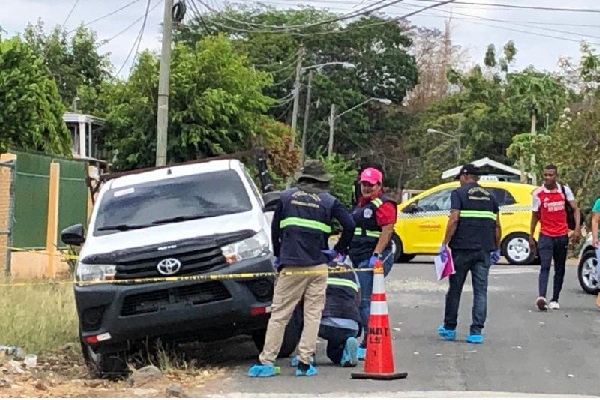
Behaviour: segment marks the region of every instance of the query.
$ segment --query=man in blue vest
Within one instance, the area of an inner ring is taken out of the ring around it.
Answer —
[[[285,329],[298,303],[302,300],[304,312],[304,325],[298,348],[298,363],[296,376],[309,376],[316,375],[316,368],[312,365],[325,299],[327,285],[328,263],[338,254],[345,254],[354,234],[355,223],[340,201],[327,192],[332,176],[326,173],[323,163],[317,160],[307,160],[299,177],[297,187],[284,191],[273,215],[272,228],[272,241],[274,254],[280,272],[275,285],[271,314],[269,321],[263,350],[259,356],[259,363],[250,368],[248,375],[254,377],[270,377],[279,373],[279,368],[274,365],[282,343]],[[340,238],[333,250],[329,250],[328,239],[332,229],[331,225],[334,218],[339,222],[343,230]]]
[[[483,343],[483,337],[482,333],[487,315],[487,299],[488,277],[491,264],[495,264],[500,257],[500,246],[501,232],[498,203],[490,192],[478,184],[479,169],[471,163],[462,167],[456,178],[460,181],[460,187],[451,193],[451,210],[444,238],[440,250],[440,255],[445,262],[447,247],[450,246],[455,273],[449,276],[449,288],[446,296],[444,324],[438,327],[438,333],[443,339],[451,341],[455,339],[459,306],[463,288],[468,272],[471,272],[473,290],[472,323],[470,327],[470,332],[466,339],[468,343]]]

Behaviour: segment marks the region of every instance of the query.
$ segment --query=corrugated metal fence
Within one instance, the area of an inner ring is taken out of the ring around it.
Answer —
[[[33,249],[44,248],[46,243],[48,208],[49,168],[52,162],[60,163],[59,204],[59,212],[58,227],[59,231],[68,226],[77,223],[87,224],[87,204],[88,194],[85,180],[86,176],[86,162],[80,161],[63,159],[44,155],[21,152],[15,152],[17,157],[16,161],[14,187],[14,198],[16,205],[14,212],[14,226],[13,245],[20,248]],[[64,246],[63,242],[56,244],[60,247]]]

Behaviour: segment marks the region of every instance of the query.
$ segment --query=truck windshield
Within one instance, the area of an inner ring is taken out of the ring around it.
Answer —
[[[123,231],[134,230],[156,225],[240,213],[252,210],[252,205],[240,176],[233,170],[226,170],[173,178],[111,189],[105,193],[99,205],[95,227],[95,235],[105,235]]]

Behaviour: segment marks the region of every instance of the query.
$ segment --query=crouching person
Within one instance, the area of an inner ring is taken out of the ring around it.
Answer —
[[[358,362],[358,339],[360,319],[359,307],[361,299],[358,279],[354,271],[346,272],[330,273],[327,282],[326,301],[319,330],[319,337],[327,341],[327,357],[335,364],[339,364],[344,367],[355,367]]]
[[[327,341],[327,356],[333,363],[346,367],[355,367],[358,362],[358,342],[357,337],[360,332],[360,318],[359,306],[361,301],[358,277],[354,271],[344,272],[330,272],[327,283],[325,304],[319,328],[318,336]],[[302,303],[296,308],[294,316],[299,322],[297,326],[302,326]],[[291,366],[297,366],[298,362],[296,355],[291,362]],[[314,355],[313,365],[316,361]]]

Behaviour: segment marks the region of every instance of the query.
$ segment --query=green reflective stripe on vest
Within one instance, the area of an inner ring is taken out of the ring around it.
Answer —
[[[460,213],[460,217],[465,218],[484,218],[489,219],[496,220],[496,214],[492,212],[488,211],[466,210],[461,210]]]
[[[375,198],[377,199],[372,200],[372,203],[377,207],[375,208],[379,208],[383,203],[383,201],[379,198]]]
[[[284,219],[280,221],[280,228],[284,228],[288,226],[295,226],[308,228],[318,230],[327,233],[331,233],[332,230],[330,226],[324,223],[318,221],[306,219],[295,217],[290,217]]]
[[[333,285],[349,287],[358,292],[358,285],[354,282],[347,279],[339,278],[328,278],[327,280],[327,284],[329,285]]]
[[[375,231],[365,230],[364,236],[378,238],[380,237],[380,233],[379,231]],[[363,232],[362,228],[356,228],[354,234],[356,235],[363,236]]]

